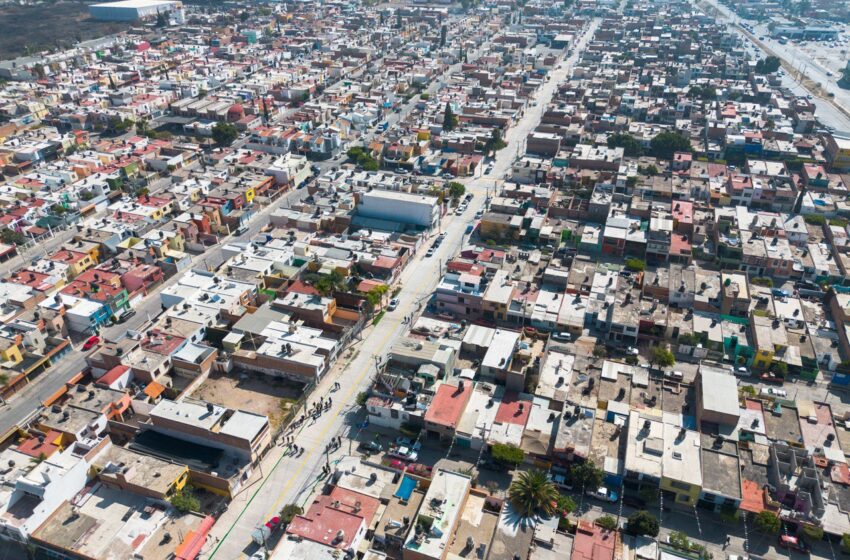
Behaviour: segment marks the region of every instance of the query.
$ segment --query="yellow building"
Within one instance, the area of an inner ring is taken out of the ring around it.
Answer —
[[[754,368],[765,370],[769,368],[776,357],[784,355],[788,345],[788,337],[784,322],[776,318],[751,315],[750,321],[754,343],[756,349],[752,364]]]
[[[678,506],[694,506],[698,501],[702,486],[702,475],[700,446],[701,438],[699,433],[676,425],[665,423],[663,429],[663,446],[661,477],[660,486],[665,500],[672,499]]]

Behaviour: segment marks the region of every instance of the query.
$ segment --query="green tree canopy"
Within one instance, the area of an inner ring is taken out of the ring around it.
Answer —
[[[456,201],[465,194],[465,187],[462,183],[453,181],[448,184],[449,195],[452,200]]]
[[[184,488],[172,495],[170,500],[175,509],[183,513],[193,511],[198,511],[200,508],[200,502],[195,495],[191,486],[185,486]]]
[[[575,465],[571,468],[571,476],[575,484],[582,488],[590,490],[595,490],[601,486],[604,475],[603,471],[592,462],[586,461]]]
[[[516,511],[525,517],[532,517],[538,514],[552,515],[555,511],[559,494],[554,484],[548,477],[546,472],[536,469],[526,472],[519,473],[509,488],[509,495],[510,501]]]
[[[781,66],[780,59],[774,56],[769,56],[756,62],[756,67],[755,71],[759,74],[770,74],[776,72]]]
[[[755,525],[758,530],[765,533],[773,534],[778,533],[781,527],[781,523],[780,520],[776,514],[768,510],[763,510],[755,516]]]
[[[451,106],[447,101],[444,112],[443,125],[443,129],[447,132],[449,132],[456,128],[458,121],[457,117],[453,113]]]
[[[655,157],[663,159],[671,159],[676,152],[692,152],[690,139],[677,132],[671,131],[666,131],[660,133],[653,138],[650,143],[651,154]]]
[[[624,155],[628,157],[638,157],[643,155],[643,148],[639,141],[631,135],[627,133],[616,133],[608,137],[607,141],[607,145],[609,148],[622,147],[624,150]]]
[[[512,445],[496,443],[491,448],[491,455],[494,460],[499,463],[513,467],[515,467],[523,462],[524,458],[524,452],[518,447]]]
[[[671,351],[665,347],[658,346],[653,348],[651,359],[652,362],[661,368],[670,367],[675,364],[675,358]]]
[[[212,139],[218,144],[222,146],[230,146],[235,141],[238,136],[238,131],[233,124],[224,122],[217,122],[212,129]]]
[[[659,523],[657,518],[652,514],[644,510],[633,513],[628,519],[627,528],[628,532],[635,535],[644,535],[652,537],[657,537],[659,530]]]

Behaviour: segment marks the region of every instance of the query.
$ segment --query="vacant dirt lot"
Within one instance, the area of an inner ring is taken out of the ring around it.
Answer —
[[[117,33],[128,29],[129,24],[118,22],[103,22],[90,19],[88,13],[88,4],[80,2],[58,2],[24,6],[9,4],[0,7],[0,60],[4,60],[59,47],[68,48],[78,41],[92,39]]]
[[[229,376],[212,375],[193,392],[193,397],[208,401],[219,405],[269,416],[273,429],[278,426],[283,415],[301,394],[301,386],[293,383],[275,379],[260,374],[246,373],[238,374],[233,373]]]

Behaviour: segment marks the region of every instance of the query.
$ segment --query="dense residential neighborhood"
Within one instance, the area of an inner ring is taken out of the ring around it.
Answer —
[[[835,558],[850,551],[850,66],[845,66],[850,33],[847,3],[623,0],[529,0],[184,4],[170,0],[124,0],[87,6],[92,20],[128,23],[125,32],[0,63],[0,559],[455,560],[617,560]]]

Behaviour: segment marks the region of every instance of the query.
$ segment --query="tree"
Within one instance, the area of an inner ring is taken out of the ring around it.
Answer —
[[[617,522],[615,518],[610,515],[606,514],[597,519],[596,519],[595,523],[600,527],[605,530],[612,531],[617,528]]]
[[[168,21],[166,13],[158,10],[156,16],[156,21],[155,26],[158,28],[162,28],[168,26]]]
[[[510,486],[509,491],[510,501],[516,511],[525,517],[532,517],[539,513],[549,516],[555,512],[559,494],[556,487],[544,471],[535,469],[530,471],[520,473]]]
[[[842,551],[846,553],[850,553],[850,533],[846,533],[842,535],[841,544]]]
[[[503,149],[507,145],[502,138],[501,130],[498,128],[493,128],[491,131],[491,135],[485,144],[485,154]]]
[[[461,197],[465,194],[465,186],[461,183],[452,181],[448,184],[449,194],[451,199],[456,202]]]
[[[774,56],[769,56],[761,60],[757,61],[755,71],[759,74],[770,74],[776,72],[781,67],[781,63],[780,59]]]
[[[366,295],[367,300],[373,309],[379,305],[383,300],[385,295],[388,291],[389,287],[383,284],[373,287]]]
[[[648,176],[653,176],[658,174],[658,168],[653,164],[645,166],[638,166],[638,173]]]
[[[366,402],[367,402],[369,397],[369,393],[365,391],[358,393],[357,397],[356,398],[356,404],[358,404],[358,406],[365,406]]]
[[[240,21],[244,23],[245,22],[249,19],[250,15],[247,11],[242,11],[239,15],[239,17]]]
[[[604,345],[600,344],[596,344],[593,349],[593,356],[597,358],[603,358],[607,357],[607,350]]]
[[[447,132],[451,131],[457,126],[458,122],[457,117],[453,113],[451,106],[449,102],[447,102],[445,107],[443,123],[443,129]]]
[[[7,228],[0,231],[0,238],[4,243],[11,244],[20,245],[25,242],[25,236],[20,232]]]
[[[440,35],[440,39],[439,46],[443,48],[446,44],[447,34],[447,27],[445,24],[441,26]]]
[[[676,152],[692,152],[690,139],[677,132],[671,131],[665,131],[655,136],[650,143],[650,151],[653,156],[662,159],[671,159]]]
[[[610,148],[620,147],[624,149],[624,155],[627,157],[638,157],[643,155],[643,148],[640,143],[632,135],[625,133],[615,133],[608,137],[607,142],[607,146]]]
[[[634,535],[644,535],[652,537],[657,537],[659,530],[659,523],[656,517],[647,511],[643,510],[634,513],[629,517],[626,528],[628,532]]]
[[[556,501],[557,510],[558,514],[565,518],[568,515],[572,512],[576,510],[577,505],[574,499],[570,496],[562,494],[559,495]]]
[[[512,445],[496,443],[491,448],[491,457],[497,462],[510,467],[516,467],[524,461],[524,452],[519,448]]]
[[[193,511],[198,511],[200,508],[200,502],[194,494],[192,486],[185,486],[185,487],[172,495],[170,499],[171,504],[180,512],[183,513]]]
[[[603,471],[592,462],[586,461],[575,465],[571,468],[571,477],[576,485],[584,489],[590,489],[595,490],[601,486],[604,475]]]
[[[47,460],[47,456],[44,452],[40,452],[37,457],[32,457],[29,461],[35,465],[37,465]]]
[[[675,358],[671,351],[665,347],[658,346],[653,348],[653,349],[650,361],[661,368],[670,367],[675,363]]]
[[[222,146],[230,146],[235,141],[238,136],[238,132],[236,128],[233,124],[224,122],[217,122],[212,129],[212,139],[218,144]]]
[[[638,258],[630,258],[625,261],[625,266],[629,271],[636,272],[640,272],[644,271],[646,267],[646,263],[642,260]]]
[[[288,525],[296,515],[301,515],[304,509],[296,504],[287,504],[280,510],[279,514],[281,521],[283,525]]]
[[[755,517],[755,525],[758,530],[764,533],[774,534],[779,532],[781,525],[779,518],[776,514],[768,510],[765,510],[758,513]]]

